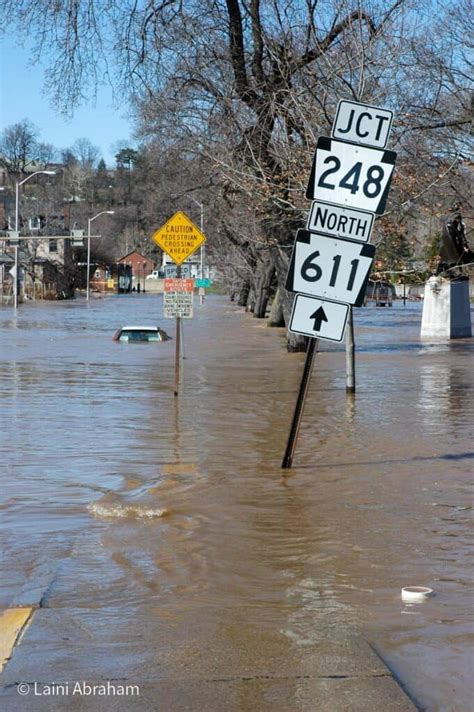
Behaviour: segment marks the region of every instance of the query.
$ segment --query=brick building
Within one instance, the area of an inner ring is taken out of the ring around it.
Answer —
[[[151,274],[155,267],[156,263],[151,259],[146,257],[137,251],[133,251],[120,259],[117,263],[127,265],[131,268],[133,277],[140,280],[145,279],[147,275]]]

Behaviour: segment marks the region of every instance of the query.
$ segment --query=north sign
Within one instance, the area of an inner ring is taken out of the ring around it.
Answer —
[[[384,211],[397,153],[344,142],[326,137],[319,137],[315,153],[306,197],[312,200],[318,200],[350,208],[360,209],[379,214]]]
[[[311,233],[305,230],[298,230],[287,277],[286,290],[341,302],[360,307],[363,303],[368,279],[375,253],[375,246]]]
[[[324,339],[338,342],[343,341],[350,305],[318,299],[297,293],[293,306],[289,327],[289,331],[311,337]]]
[[[387,144],[393,118],[393,112],[389,110],[345,100],[341,100],[338,105],[336,116],[333,125],[331,134],[334,138],[378,148],[385,148]]]
[[[345,238],[362,242],[368,242],[370,237],[374,220],[374,214],[351,208],[347,208],[318,201],[313,201],[307,223],[307,229],[313,232],[325,234],[336,237]]]
[[[204,235],[194,223],[183,212],[178,211],[160,228],[152,235],[152,240],[172,259],[175,264],[180,265],[204,243],[206,239]]]

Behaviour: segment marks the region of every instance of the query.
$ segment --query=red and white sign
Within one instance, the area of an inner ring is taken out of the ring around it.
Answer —
[[[186,293],[193,293],[194,289],[194,279],[166,278],[164,281],[164,291],[167,293],[175,292]]]

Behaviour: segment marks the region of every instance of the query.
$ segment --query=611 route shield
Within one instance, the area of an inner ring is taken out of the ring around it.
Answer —
[[[367,284],[375,253],[375,246],[313,233],[305,230],[299,230],[294,245],[285,287],[288,291],[300,293],[360,307],[364,300]]]

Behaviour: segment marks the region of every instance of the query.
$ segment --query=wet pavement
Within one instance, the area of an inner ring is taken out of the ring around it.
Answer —
[[[18,606],[38,607],[3,674],[5,709],[24,709],[11,684],[22,681],[118,680],[143,684],[164,681],[142,698],[142,709],[191,710],[200,698],[204,709],[242,709],[323,710],[328,686],[337,684],[323,664],[324,652],[368,640],[422,708],[434,711],[467,712],[472,709],[471,562],[468,540],[472,519],[474,341],[420,342],[421,305],[356,310],[357,392],[355,399],[346,398],[344,348],[320,344],[292,471],[280,469],[304,356],[285,352],[283,330],[269,328],[220,296],[211,296],[184,327],[185,357],[181,397],[173,398],[174,340],[154,345],[112,343],[113,331],[125,323],[158,323],[173,334],[173,324],[162,319],[161,295],[137,295],[61,303],[38,303],[0,310],[1,394],[1,541],[0,610]],[[437,594],[422,605],[402,603],[399,590],[405,585],[428,585]],[[351,689],[339,689],[340,709],[357,709]],[[31,709],[53,708],[50,700],[28,698]],[[71,697],[55,700],[55,709],[64,709]],[[349,687],[352,673],[346,669],[340,676]],[[391,683],[381,671],[381,684]]]

